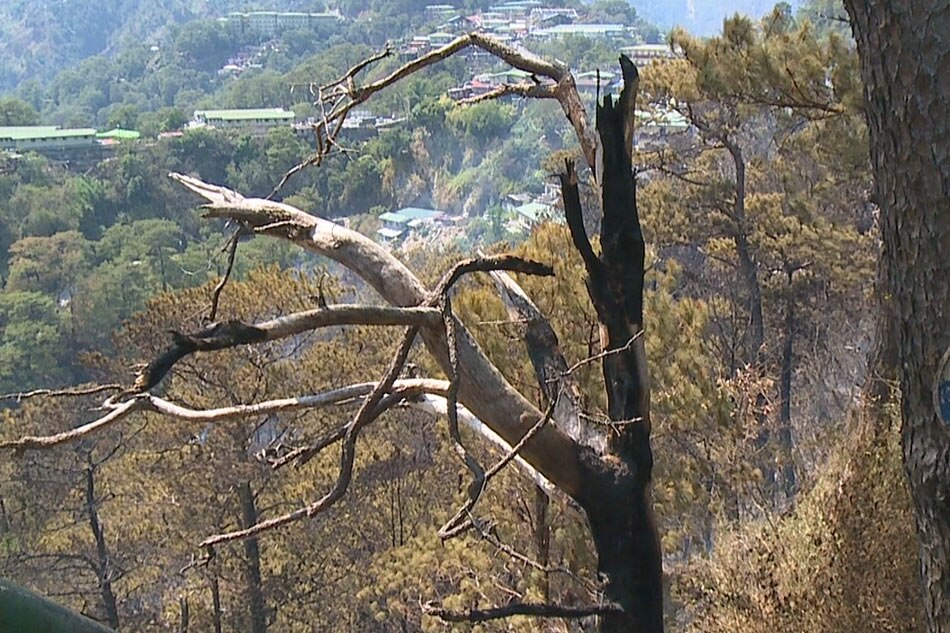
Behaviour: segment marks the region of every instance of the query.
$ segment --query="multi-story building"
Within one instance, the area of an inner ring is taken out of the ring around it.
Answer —
[[[249,12],[232,12],[224,19],[239,23],[243,28],[263,34],[273,36],[289,31],[322,26],[331,26],[339,24],[343,19],[342,15],[337,11],[315,13],[264,11],[253,11]]]
[[[200,127],[205,126],[223,129],[251,129],[261,130],[273,127],[284,126],[291,127],[295,117],[294,112],[280,108],[264,108],[260,109],[195,110],[191,127]]]

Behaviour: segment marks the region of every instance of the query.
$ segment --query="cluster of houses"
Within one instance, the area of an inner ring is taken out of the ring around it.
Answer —
[[[618,23],[584,23],[575,8],[550,7],[537,0],[514,0],[494,6],[488,10],[465,15],[450,3],[426,6],[426,15],[431,21],[440,23],[432,33],[413,36],[404,46],[401,52],[404,56],[413,57],[444,45],[462,33],[474,31],[488,34],[499,40],[512,44],[519,44],[532,40],[549,40],[570,36],[604,39],[619,43],[626,41],[633,43],[636,37],[633,27]],[[668,46],[662,46],[650,54],[666,54],[661,50],[671,53]],[[470,55],[477,55],[478,51],[471,51]]]

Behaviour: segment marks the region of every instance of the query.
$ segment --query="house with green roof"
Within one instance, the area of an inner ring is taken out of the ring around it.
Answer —
[[[396,211],[383,213],[379,216],[382,226],[376,232],[383,242],[393,242],[403,237],[411,231],[417,230],[431,224],[444,217],[443,213],[435,210],[415,207],[406,207]]]
[[[195,110],[192,127],[198,127],[205,126],[226,129],[263,129],[280,126],[292,127],[295,117],[295,112],[281,108],[261,108],[253,109]]]

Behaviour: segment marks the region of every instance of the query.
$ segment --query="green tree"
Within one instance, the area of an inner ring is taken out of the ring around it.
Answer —
[[[14,126],[37,125],[39,122],[39,115],[30,103],[14,97],[0,98],[0,126]]]

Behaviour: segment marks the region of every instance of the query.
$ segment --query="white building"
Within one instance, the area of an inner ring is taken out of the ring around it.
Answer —
[[[280,126],[292,126],[295,116],[294,112],[280,108],[266,108],[262,109],[195,110],[192,127],[206,126],[224,129],[242,128],[263,129]]]

